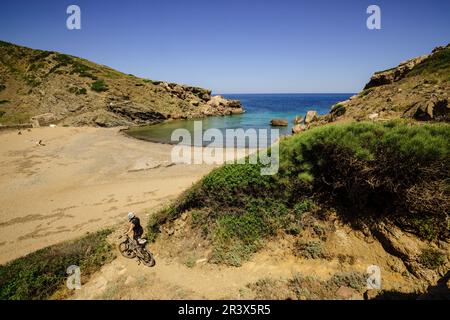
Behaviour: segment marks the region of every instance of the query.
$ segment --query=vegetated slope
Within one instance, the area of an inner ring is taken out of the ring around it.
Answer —
[[[360,121],[372,118],[387,119],[402,117],[425,121],[431,120],[436,121],[450,121],[450,108],[449,104],[450,94],[450,45],[435,48],[431,54],[412,59],[402,63],[395,68],[375,73],[367,84],[362,92],[346,101],[339,103],[332,107],[331,114],[324,117],[322,122],[327,122],[346,119],[350,119]]]
[[[66,271],[69,266],[74,265],[80,267],[82,271],[81,279],[83,282],[103,265],[113,260],[116,256],[112,251],[112,247],[106,239],[112,230],[104,230],[98,232],[89,234],[73,241],[63,243],[47,247],[10,262],[4,265],[0,265],[0,299],[5,300],[39,300],[53,298],[62,298],[70,293],[65,286],[68,275]]]
[[[293,253],[307,259],[324,258],[333,258],[333,252],[324,257],[321,246],[336,231],[334,225],[338,221],[373,238],[392,256],[400,259],[404,267],[399,276],[432,282],[443,276],[449,268],[450,238],[450,191],[448,183],[450,175],[450,124],[419,124],[398,120],[385,123],[375,123],[329,124],[280,141],[280,170],[275,176],[260,176],[260,166],[235,164],[227,165],[213,171],[192,188],[172,206],[150,218],[149,233],[155,237],[162,231],[166,247],[175,233],[184,232],[182,243],[187,244],[190,237],[209,248],[208,261],[239,266],[268,242],[289,235],[293,242]],[[337,243],[335,249],[338,253],[341,243]],[[184,246],[183,251],[189,250]]]
[[[30,123],[30,117],[46,113],[52,113],[51,121],[74,126],[90,125],[107,127],[137,124],[152,124],[168,119],[200,117],[208,115],[224,115],[243,112],[239,101],[224,99],[218,96],[212,98],[210,90],[159,81],[154,81],[124,74],[105,66],[96,64],[87,60],[55,52],[30,49],[0,41],[0,123],[5,124]]]

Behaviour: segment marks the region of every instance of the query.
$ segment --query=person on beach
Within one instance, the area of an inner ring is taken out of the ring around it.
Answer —
[[[141,238],[141,237],[143,233],[143,229],[140,223],[140,219],[138,217],[137,218],[133,212],[129,212],[128,215],[128,229],[126,233],[124,234],[129,235],[131,231],[132,233],[132,238],[137,244],[141,244],[142,239]]]

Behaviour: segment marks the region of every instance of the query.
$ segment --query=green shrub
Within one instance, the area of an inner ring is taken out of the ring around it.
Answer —
[[[32,63],[43,60],[46,58],[50,55],[54,53],[55,52],[49,51],[43,51],[37,50],[37,54],[33,55],[30,59],[31,64]]]
[[[429,269],[435,269],[445,264],[446,260],[446,256],[441,252],[438,250],[430,248],[431,249],[426,249],[422,251],[421,255],[419,257],[419,262],[425,267]]]
[[[72,66],[71,74],[77,74],[81,77],[85,77],[89,78],[93,80],[97,80],[97,77],[92,74],[91,72],[93,69],[75,60]]]
[[[193,268],[195,266],[196,262],[196,257],[197,256],[191,255],[185,260],[184,264],[189,268]]]
[[[27,299],[47,299],[52,296],[55,292],[63,288],[68,275],[66,273],[67,268],[71,265],[76,265],[80,267],[81,271],[82,279],[97,271],[100,267],[114,258],[111,245],[107,242],[106,237],[110,234],[111,230],[107,230],[89,234],[77,240],[63,243],[42,249],[23,257],[10,262],[5,265],[0,266],[0,299],[22,300]]]
[[[373,86],[372,88],[368,88],[361,91],[358,95],[359,97],[363,97],[367,95],[374,90]]]
[[[157,81],[149,79],[144,79],[143,81],[146,83],[150,83],[155,85],[159,85],[161,82],[162,81]]]
[[[320,241],[310,241],[306,242],[300,239],[296,241],[295,246],[294,252],[297,256],[302,257],[308,259],[316,259],[321,258],[323,257],[322,250],[322,245]]]
[[[429,74],[436,75],[443,71],[443,75],[448,75],[448,71],[450,68],[450,47],[437,52],[414,67],[406,76],[413,76],[420,75]]]
[[[340,273],[336,273],[327,281],[331,284],[335,285],[336,287],[345,286],[350,287],[357,290],[361,290],[367,286],[367,274],[362,273],[358,272],[344,272]]]
[[[91,89],[97,92],[101,92],[106,91],[109,89],[103,80],[98,80],[91,84]]]
[[[394,121],[385,123],[358,123],[322,126],[284,140],[280,147],[281,163],[279,175],[299,177],[306,174],[313,177],[310,183],[313,189],[327,197],[326,201],[346,207],[342,215],[345,220],[357,224],[366,221],[377,218],[369,213],[377,211],[380,216],[387,218],[401,226],[411,230],[424,238],[433,239],[450,235],[445,223],[450,209],[450,201],[448,184],[450,153],[449,145],[450,137],[450,126],[446,124],[429,124],[425,125],[411,124],[401,121]],[[332,199],[328,198],[330,193],[334,195]]]
[[[84,64],[75,58],[68,55],[62,54],[57,54],[53,59],[58,63],[47,73],[49,74],[53,73],[61,67],[71,67],[70,74],[77,74],[81,77],[85,77],[89,78],[93,80],[97,80],[96,76],[91,73],[94,69]]]
[[[341,103],[337,103],[331,108],[331,112],[333,115],[338,117],[344,115],[346,111],[346,107],[342,104]]]

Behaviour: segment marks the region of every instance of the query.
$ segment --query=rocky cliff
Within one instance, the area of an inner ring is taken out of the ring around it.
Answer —
[[[140,78],[122,73],[111,68],[76,57],[49,51],[36,50],[0,41],[0,124],[9,124],[28,123],[33,116],[35,122],[49,122],[77,126],[98,126],[107,127],[136,125],[157,123],[167,119],[194,118],[215,115],[229,115],[243,112],[240,102],[235,100],[227,100],[220,96],[211,96],[211,91],[202,88]]]
[[[330,122],[338,120],[355,120],[359,121],[366,120],[401,118],[411,118],[421,121],[450,121],[450,108],[449,104],[450,84],[450,45],[435,48],[430,54],[409,60],[391,69],[375,73],[365,86],[363,91],[347,100],[333,106],[330,114],[322,118],[322,122]]]

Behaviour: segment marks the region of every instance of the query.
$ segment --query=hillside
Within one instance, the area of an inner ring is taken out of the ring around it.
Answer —
[[[341,298],[338,292],[347,290],[357,297],[363,296],[366,267],[372,263],[380,266],[384,279],[384,291],[371,291],[372,298],[423,298],[430,297],[436,286],[442,297],[450,298],[450,195],[448,185],[450,173],[450,111],[448,101],[450,90],[450,46],[437,48],[429,55],[413,59],[373,76],[360,94],[333,106],[331,113],[303,127],[310,129],[280,141],[280,170],[275,176],[261,176],[257,165],[226,165],[210,173],[170,207],[151,217],[148,231],[156,240],[156,248],[186,263],[204,256],[210,263],[243,267],[262,255],[278,254],[281,261],[291,256],[306,271],[317,261],[335,271],[328,273],[328,278],[317,278],[303,272],[290,277],[262,279],[248,286],[256,297],[274,299],[286,298],[327,299]]]
[[[3,298],[18,298],[22,299],[66,297],[63,286],[63,270],[57,268],[62,261],[89,265],[93,276],[74,297],[84,299],[162,299],[415,299],[450,299],[450,126],[448,122],[449,46],[434,50],[432,54],[409,61],[396,68],[375,74],[362,93],[345,102],[336,105],[330,114],[315,120],[307,130],[279,140],[280,162],[279,170],[274,176],[261,176],[261,164],[227,164],[213,170],[163,209],[138,213],[148,218],[146,237],[153,242],[148,246],[156,255],[157,264],[154,269],[140,268],[133,262],[120,257],[109,263],[112,247],[105,248],[92,260],[75,250],[62,251],[58,245],[26,256],[0,267],[0,293]],[[368,268],[374,265],[381,269],[381,290],[367,290]],[[106,235],[100,232],[98,241],[104,243]],[[121,230],[116,230],[109,243],[116,239]],[[59,252],[57,257],[49,258],[48,252]],[[43,261],[34,269],[30,269],[36,260]],[[53,284],[50,291],[45,283]]]
[[[250,286],[256,297],[274,299],[298,298],[311,299],[341,299],[339,290],[348,290],[361,299],[365,290],[366,268],[373,263],[382,269],[384,291],[371,291],[372,297],[385,298],[417,297],[422,294],[429,294],[427,286],[444,283],[444,295],[450,298],[450,284],[448,280],[450,265],[450,196],[448,185],[450,154],[450,124],[418,124],[397,120],[382,124],[374,123],[328,124],[280,141],[280,170],[275,176],[261,176],[258,165],[226,165],[213,171],[187,192],[170,207],[150,217],[148,233],[157,239],[154,249],[191,266],[201,257],[214,264],[244,267],[264,255],[266,260],[276,255],[278,260],[294,259],[299,273],[293,277],[261,279]],[[326,269],[328,277],[317,278],[322,269]],[[314,264],[322,267],[312,271]]]
[[[450,121],[450,108],[449,104],[450,84],[450,45],[443,47],[437,47],[430,54],[412,59],[402,63],[398,66],[388,70],[376,72],[358,95],[352,97],[348,100],[337,104],[331,109],[331,114],[324,117],[324,122],[329,122],[341,120],[354,120],[359,121],[373,119],[411,118],[422,121]]]
[[[132,75],[127,75],[103,65],[99,65],[83,59],[55,52],[30,49],[0,41],[0,124],[8,124],[29,123],[31,117],[48,113],[52,114],[37,118],[46,123],[56,123],[73,126],[97,126],[106,127],[150,124],[169,119],[201,117],[211,115],[224,115],[244,112],[239,101],[227,100],[218,96],[212,97],[210,90],[160,81],[139,78]]]

